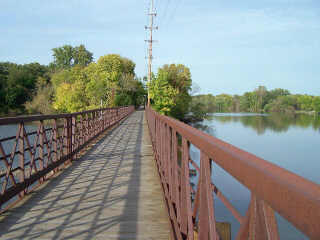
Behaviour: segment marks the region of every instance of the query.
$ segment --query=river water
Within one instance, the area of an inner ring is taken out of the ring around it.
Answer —
[[[194,124],[195,127],[225,141],[299,175],[320,185],[320,176],[319,172],[320,166],[319,158],[320,154],[320,117],[311,115],[300,114],[296,115],[270,114],[272,115],[243,113],[216,113],[211,116],[210,120],[206,120],[200,123]],[[250,199],[250,192],[243,186],[221,168],[214,164],[212,180],[222,192],[240,212],[244,216],[248,207]],[[228,222],[232,224],[232,239],[234,239],[237,231],[240,226],[230,213],[224,206],[221,201],[215,198],[215,210],[217,221]],[[279,227],[280,239],[296,240],[305,239],[309,239],[304,236],[285,220],[277,214]],[[194,159],[199,159],[199,151],[195,148],[191,146],[191,157]]]

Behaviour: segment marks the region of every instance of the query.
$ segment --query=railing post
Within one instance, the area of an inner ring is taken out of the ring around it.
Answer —
[[[251,196],[251,202],[249,208],[250,213],[249,222],[249,239],[252,240],[258,238],[262,240],[279,240],[278,228],[274,212],[265,202],[253,194]]]
[[[80,120],[79,133],[80,142],[80,146],[82,146],[84,142],[83,141],[83,116],[81,113],[80,118]]]
[[[20,152],[19,161],[20,172],[19,177],[19,182],[21,183],[25,181],[25,168],[24,166],[25,162],[25,158],[24,141],[24,123],[22,122],[21,121],[19,129],[20,127],[19,145],[19,154]],[[22,198],[25,194],[25,190],[20,193],[20,198]]]
[[[188,239],[192,240],[194,236],[193,229],[192,215],[191,198],[191,193],[189,177],[189,148],[187,140],[183,137],[182,138],[182,148],[181,169],[181,231],[186,235]]]
[[[40,145],[39,152],[39,169],[41,172],[44,168],[44,133],[45,135],[44,129],[44,125],[42,120],[41,119],[40,124],[39,141]],[[44,177],[43,177],[39,179],[39,180],[41,184],[44,180]]]
[[[66,162],[65,160],[65,165],[67,165],[69,164],[71,160],[72,138],[72,119],[71,117],[67,117],[65,118],[64,131],[64,156],[66,156],[68,160]]]
[[[86,113],[85,116],[85,141],[86,143],[88,139],[89,129],[89,124],[88,113]]]
[[[200,186],[199,219],[199,238],[205,240],[213,239],[215,240],[219,239],[216,230],[215,218],[214,213],[214,205],[212,192],[211,187],[211,160],[201,151],[200,162],[200,177],[199,182]]]
[[[59,161],[58,160],[58,132],[57,123],[57,119],[54,119],[53,122],[53,154],[54,152],[53,157],[53,162]],[[54,174],[55,173],[58,171],[58,167],[53,170]]]
[[[72,161],[73,159],[74,161],[75,157],[73,153],[76,148],[77,148],[76,143],[76,124],[77,124],[76,120],[76,116],[72,116],[71,121],[71,127],[70,131],[71,135],[71,139],[70,152],[71,156],[70,157]]]

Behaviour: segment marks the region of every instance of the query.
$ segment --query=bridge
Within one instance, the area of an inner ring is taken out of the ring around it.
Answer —
[[[230,239],[230,232],[226,231],[223,224],[216,221],[215,214],[214,198],[219,198],[240,224],[240,228],[236,235],[236,239],[279,239],[278,226],[275,213],[278,213],[311,239],[320,239],[320,186],[290,172],[176,120],[159,114],[149,108],[144,111],[135,111],[133,107],[108,108],[69,114],[47,115],[7,118],[0,119],[0,125],[15,124],[10,126],[16,129],[14,135],[4,136],[0,134],[0,191],[0,239],[224,239]],[[238,211],[212,181],[213,161],[251,191],[251,199],[245,216]],[[191,144],[200,150],[200,160],[192,159],[190,152]],[[195,173],[196,184],[190,178]]]

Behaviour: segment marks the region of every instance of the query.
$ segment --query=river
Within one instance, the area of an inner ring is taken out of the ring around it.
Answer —
[[[193,125],[197,128],[238,147],[297,174],[320,185],[320,176],[319,172],[320,166],[319,158],[320,154],[320,117],[311,115],[301,114],[294,115],[274,114],[227,113],[217,113],[211,115],[210,119]],[[250,192],[243,186],[221,168],[214,164],[212,180],[238,210],[244,215],[248,207],[250,199]],[[237,231],[240,226],[225,207],[219,199],[215,198],[215,208],[217,221],[230,222],[232,226],[232,239],[234,239]],[[303,235],[281,217],[277,215],[279,227],[280,239],[296,240],[309,239]],[[191,157],[194,159],[199,159],[199,151],[195,148],[191,146]]]

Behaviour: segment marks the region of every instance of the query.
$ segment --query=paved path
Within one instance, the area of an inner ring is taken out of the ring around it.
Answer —
[[[104,138],[90,152],[43,187],[34,193],[23,203],[9,211],[0,217],[0,239],[120,239],[165,239],[169,239],[170,231],[168,218],[162,195],[162,191],[152,155],[152,150],[143,111],[139,111],[134,113]]]

